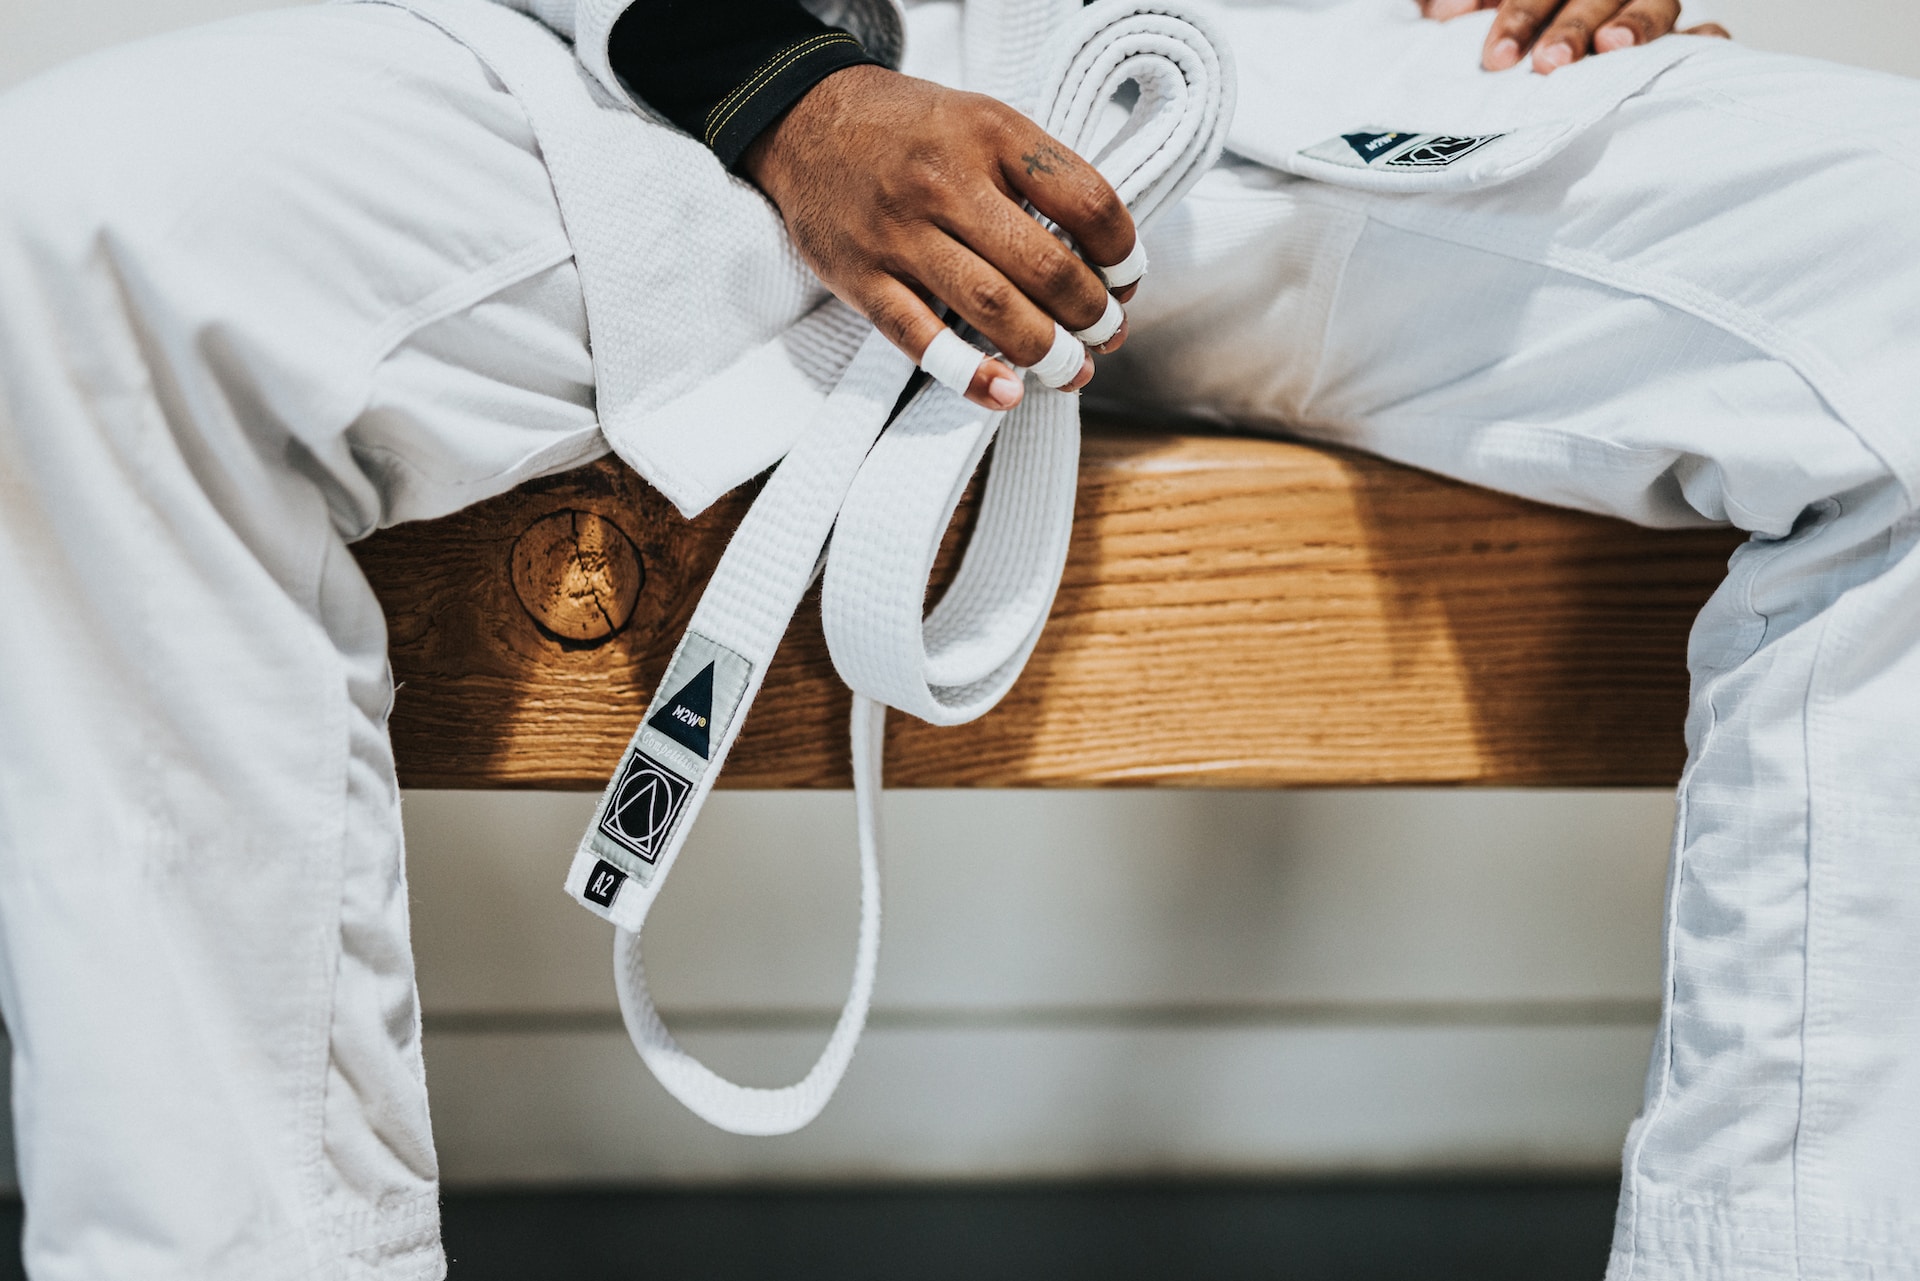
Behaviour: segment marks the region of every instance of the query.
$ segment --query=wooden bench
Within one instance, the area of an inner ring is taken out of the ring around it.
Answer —
[[[1686,633],[1740,538],[1734,531],[1656,532],[1496,495],[1353,454],[1292,443],[1088,422],[1072,556],[1046,634],[1018,686],[996,711],[970,726],[941,730],[895,715],[885,775],[891,786],[1671,785],[1682,763]],[[385,531],[361,545],[361,561],[387,608],[399,691],[392,726],[402,779],[408,786],[600,788],[615,765],[752,488],[687,523],[625,466],[609,460],[525,487],[446,519]],[[811,599],[799,614],[723,776],[723,786],[768,788],[847,787],[846,692],[832,673]]]

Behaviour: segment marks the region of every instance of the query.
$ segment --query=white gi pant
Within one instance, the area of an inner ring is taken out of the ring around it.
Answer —
[[[1677,65],[1540,171],[1501,187],[1460,195],[1368,196],[1250,168],[1219,168],[1149,238],[1154,274],[1131,309],[1135,335],[1095,380],[1101,393],[1302,433],[1521,495],[1662,527],[1724,520],[1753,533],[1691,635],[1692,701],[1667,904],[1664,1007],[1642,1114],[1630,1134],[1610,1278],[1908,1277],[1920,1275],[1920,553],[1913,497],[1920,447],[1920,83],[1717,45]]]
[[[600,452],[577,279],[526,121],[464,50],[397,10],[350,5],[251,18],[90,60],[0,101],[0,967],[0,997],[12,1036],[29,1267],[35,1277],[433,1277],[441,1273],[392,764],[381,726],[390,697],[381,614],[346,545],[379,523],[440,513]],[[1755,532],[1695,630],[1689,747],[1669,906],[1666,1004],[1643,1116],[1630,1139],[1612,1275],[1637,1278],[1858,1277],[1920,1273],[1920,881],[1902,865],[1920,830],[1920,568],[1912,503],[1917,407],[1904,379],[1920,340],[1920,94],[1907,82],[1725,48],[1682,63],[1535,175],[1473,195],[1367,196],[1226,165],[1157,228],[1128,351],[1102,365],[1103,392],[1336,440],[1510,491],[1662,525],[1725,519]]]
[[[40,1281],[444,1276],[393,763],[384,726],[392,695],[383,615],[346,544],[381,523],[442,513],[605,452],[595,418],[584,309],[567,239],[525,116],[464,48],[404,11],[361,6],[296,8],[97,55],[0,99],[0,808],[0,996],[13,1046],[14,1106],[30,1275]]]

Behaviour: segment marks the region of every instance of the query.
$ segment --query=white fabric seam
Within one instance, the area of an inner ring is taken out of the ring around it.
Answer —
[[[1800,133],[1872,152],[1891,163],[1920,175],[1920,163],[1911,155],[1891,150],[1881,144],[1877,136],[1870,133],[1839,134],[1831,130],[1819,129],[1803,117],[1769,111],[1756,103],[1741,100],[1713,89],[1702,87],[1674,96],[1673,101],[1689,101],[1771,128],[1791,128]]]
[[[1915,488],[1920,476],[1909,475],[1887,458],[1876,439],[1861,427],[1862,416],[1848,411],[1848,397],[1835,386],[1847,382],[1844,372],[1833,368],[1816,350],[1787,334],[1777,332],[1764,319],[1694,285],[1635,272],[1609,260],[1556,246],[1539,255],[1514,252],[1488,235],[1446,234],[1421,215],[1392,217],[1373,206],[1366,211],[1367,218],[1398,231],[1561,272],[1636,297],[1658,302],[1731,334],[1792,369],[1901,486],[1907,510],[1915,510],[1920,500]]]
[[[556,233],[497,258],[389,315],[369,336],[363,361],[369,372],[413,335],[433,324],[485,301],[490,297],[573,258],[573,248],[564,233]]]

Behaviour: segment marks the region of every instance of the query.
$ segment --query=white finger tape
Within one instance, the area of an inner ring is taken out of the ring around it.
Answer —
[[[1061,388],[1078,374],[1086,357],[1086,349],[1079,339],[1056,322],[1054,343],[1044,357],[1030,368],[1030,372],[1044,385],[1053,388]]]
[[[1146,274],[1148,262],[1143,240],[1137,237],[1133,248],[1120,263],[1105,267],[1096,267],[1110,289],[1117,290],[1136,283]]]
[[[919,366],[942,385],[963,396],[967,393],[980,364],[987,358],[983,352],[963,339],[950,328],[942,328],[928,346],[919,361]]]
[[[1118,332],[1125,320],[1124,310],[1117,299],[1108,294],[1104,315],[1091,326],[1075,332],[1074,337],[1089,347],[1098,347],[1106,343]]]

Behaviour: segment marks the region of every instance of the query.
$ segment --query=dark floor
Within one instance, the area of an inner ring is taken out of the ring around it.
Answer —
[[[523,1193],[451,1196],[443,1225],[453,1281],[589,1281],[670,1278],[674,1281],[960,1281],[986,1277],[998,1281],[1207,1281],[1248,1278],[1298,1278],[1328,1281],[1597,1281],[1604,1268],[1614,1200],[1614,1185],[1600,1182],[1422,1184],[1151,1186],[720,1193]],[[0,1207],[0,1230],[18,1234],[18,1204]],[[0,1281],[23,1275],[9,1258]]]

